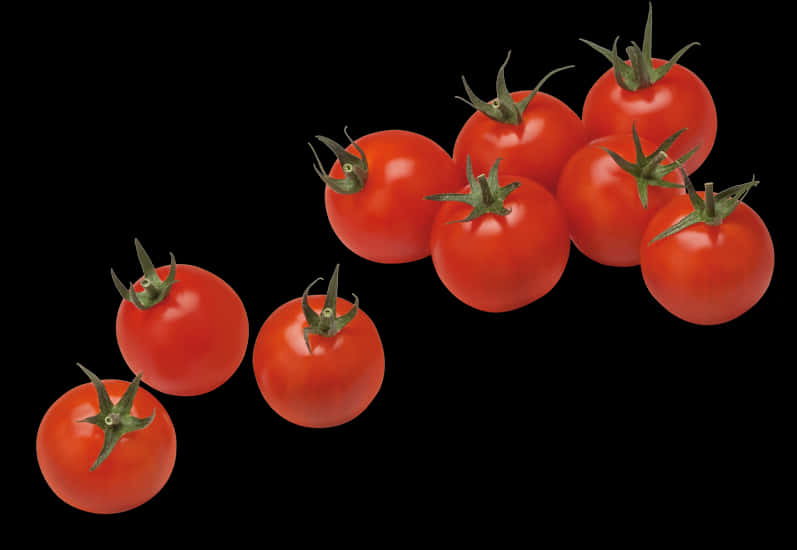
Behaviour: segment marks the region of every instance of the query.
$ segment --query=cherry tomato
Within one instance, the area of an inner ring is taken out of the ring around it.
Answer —
[[[584,40],[614,63],[614,67],[606,71],[594,84],[588,92],[583,106],[582,119],[590,140],[630,132],[634,122],[641,137],[658,144],[682,128],[687,129],[668,153],[676,159],[699,146],[697,152],[683,165],[688,174],[693,173],[707,158],[713,146],[717,131],[717,116],[715,104],[707,87],[696,74],[676,62],[694,42],[683,48],[670,60],[673,64],[666,71],[669,61],[651,57],[652,7],[649,12],[642,49],[635,45],[631,47],[632,58],[622,62],[617,56],[616,43],[611,51]]]
[[[466,164],[469,158],[475,174],[487,173],[497,158],[502,158],[502,172],[532,179],[554,193],[561,169],[572,154],[587,142],[585,129],[577,114],[558,98],[537,90],[540,86],[554,71],[548,75],[538,84],[536,89],[504,93],[503,70],[508,61],[509,56],[499,72],[498,86],[499,97],[488,103],[481,102],[469,92],[474,107],[478,109],[465,123],[458,134],[453,151],[453,157],[460,178],[465,176]],[[501,114],[504,107],[511,112],[518,110],[511,116]],[[523,108],[522,103],[533,93],[531,101]]]
[[[652,216],[663,206],[678,195],[684,194],[682,177],[673,163],[668,173],[664,166],[671,162],[663,150],[660,156],[653,154],[661,149],[649,141],[639,137],[639,150],[632,134],[600,138],[591,142],[573,155],[563,169],[557,189],[557,198],[565,213],[573,243],[584,255],[601,264],[612,266],[634,266],[640,264],[640,245],[643,234]],[[605,149],[612,151],[627,161],[643,155],[643,159],[633,166],[634,173],[627,171],[616,162]],[[651,185],[656,168],[661,172],[663,181],[682,186],[675,188]]]
[[[774,249],[771,237],[765,224],[754,210],[740,201],[738,191],[719,202],[716,211],[720,211],[719,205],[725,203],[725,209],[733,208],[730,214],[712,223],[698,221],[662,238],[655,239],[673,226],[680,227],[692,218],[700,219],[700,201],[706,202],[707,190],[696,194],[700,198],[696,201],[688,196],[678,197],[663,207],[652,219],[643,236],[641,248],[641,269],[644,281],[651,294],[667,311],[684,320],[698,325],[714,325],[731,321],[746,312],[758,302],[769,286],[774,271]],[[747,189],[737,185],[744,194]]]
[[[44,415],[37,432],[36,445],[37,460],[45,480],[56,495],[69,505],[84,511],[100,514],[118,513],[137,507],[148,501],[162,489],[171,475],[176,460],[176,435],[171,419],[159,401],[143,388],[137,388],[129,412],[132,416],[151,421],[143,427],[122,435],[101,463],[95,466],[104,447],[107,436],[102,428],[85,420],[101,413],[96,386],[86,383],[69,390],[54,402]],[[101,381],[111,402],[117,404],[131,387],[131,383],[119,380]],[[106,415],[99,422],[105,422]]]
[[[488,312],[501,312],[517,309],[539,299],[550,291],[562,276],[569,256],[570,240],[565,215],[553,195],[540,183],[525,177],[497,174],[498,161],[487,176],[482,175],[475,179],[469,166],[466,170],[470,184],[464,188],[467,195],[438,196],[436,200],[445,200],[436,217],[431,236],[432,259],[436,272],[447,289],[460,300],[471,307]],[[493,198],[482,200],[488,194]]]
[[[337,297],[338,268],[336,268],[327,295],[308,295],[309,286],[302,298],[297,298],[282,305],[269,316],[260,329],[253,350],[253,366],[258,386],[268,405],[284,419],[301,426],[315,428],[334,427],[348,422],[361,414],[377,395],[384,377],[385,359],[381,340],[373,321],[360,309],[358,300],[353,304]]]
[[[417,133],[400,130],[387,130],[366,135],[352,142],[345,150],[334,142],[319,135],[319,139],[333,150],[338,158],[326,176],[317,157],[316,171],[327,184],[325,195],[326,212],[333,231],[346,247],[363,258],[379,263],[406,263],[429,256],[429,231],[438,206],[422,199],[425,195],[455,190],[459,185],[450,155],[434,141]]]
[[[176,264],[154,268],[138,242],[136,243],[145,273],[127,292],[118,282],[118,287],[124,298],[118,310],[116,322],[116,334],[120,350],[126,362],[134,373],[143,372],[144,382],[161,392],[173,395],[187,396],[204,394],[218,387],[231,377],[242,361],[248,344],[249,332],[248,318],[242,300],[227,283],[213,273],[192,265]],[[159,300],[144,310],[130,300],[145,301],[147,292],[158,286],[169,286],[153,293]],[[175,281],[169,282],[169,272]]]

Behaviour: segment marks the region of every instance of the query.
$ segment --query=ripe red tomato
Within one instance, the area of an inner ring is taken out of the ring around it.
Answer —
[[[674,55],[670,62],[651,56],[652,4],[645,29],[645,38],[641,49],[634,44],[630,49],[630,59],[624,62],[617,57],[616,41],[611,51],[584,40],[614,64],[594,84],[588,92],[582,111],[582,119],[590,140],[630,132],[634,122],[641,136],[655,143],[660,143],[680,129],[687,128],[668,153],[675,159],[698,147],[697,152],[683,165],[688,175],[693,173],[707,158],[713,146],[717,131],[717,116],[715,104],[709,90],[699,77],[685,67],[676,63],[687,49],[696,43],[689,44]]]
[[[148,501],[161,490],[171,475],[176,460],[176,435],[171,419],[159,401],[143,388],[138,388],[128,412],[141,420],[154,414],[149,425],[122,435],[105,459],[93,469],[106,440],[103,428],[84,420],[101,413],[97,390],[90,382],[71,389],[54,402],[44,415],[37,432],[36,445],[37,460],[45,480],[56,495],[69,505],[84,511],[100,514],[118,513],[134,508]],[[118,404],[132,384],[118,379],[101,381],[111,402]]]
[[[771,237],[765,224],[754,210],[739,200],[738,196],[747,192],[743,185],[732,195],[716,194],[717,212],[721,210],[720,205],[725,203],[725,210],[732,208],[730,214],[715,220],[714,224],[698,221],[668,236],[651,241],[673,226],[681,227],[705,214],[695,214],[705,209],[707,191],[698,193],[699,200],[681,195],[662,208],[652,219],[644,234],[641,249],[641,269],[644,281],[652,296],[669,312],[686,321],[701,325],[715,325],[734,320],[755,305],[764,294],[770,283],[774,268],[774,249]]]
[[[329,146],[338,157],[328,174],[324,174],[319,159],[315,170],[327,184],[325,195],[326,212],[332,229],[345,246],[358,255],[369,260],[382,263],[406,263],[429,256],[429,231],[438,206],[422,199],[424,195],[452,191],[458,187],[453,161],[448,153],[431,139],[416,133],[399,130],[387,130],[366,135],[356,140],[345,149],[330,140],[319,136],[320,140]]]
[[[297,425],[314,428],[334,427],[349,422],[363,412],[377,395],[384,377],[385,359],[381,340],[373,322],[359,307],[358,300],[353,304],[337,297],[337,267],[327,295],[307,295],[309,286],[302,298],[297,298],[282,305],[269,316],[260,329],[253,350],[253,365],[257,383],[264,398],[270,407],[283,418]],[[326,321],[328,330],[322,328]]]
[[[544,186],[528,178],[497,173],[497,161],[486,178],[483,174],[476,180],[468,164],[467,170],[470,183],[465,189],[467,193],[486,195],[484,187],[494,200],[492,206],[480,206],[478,196],[470,203],[457,199],[457,195],[441,196],[436,200],[445,200],[436,217],[431,236],[432,259],[436,272],[447,289],[464,303],[482,311],[499,312],[517,309],[540,298],[551,290],[562,276],[569,256],[570,240],[564,213],[554,197]]]
[[[497,158],[502,158],[502,169],[504,173],[529,178],[545,186],[550,191],[554,193],[560,172],[568,158],[587,141],[585,129],[577,114],[559,99],[536,89],[504,93],[503,70],[509,56],[499,72],[498,97],[488,103],[479,102],[469,91],[474,106],[481,109],[472,114],[461,129],[456,139],[453,151],[453,158],[460,178],[464,177],[468,158],[476,174],[487,173]],[[510,121],[500,114],[500,108],[515,109],[518,104],[517,122]],[[532,94],[533,98],[524,109],[521,103]]]
[[[574,154],[562,170],[557,190],[557,198],[565,213],[573,243],[584,255],[601,264],[612,266],[634,266],[640,264],[640,242],[651,217],[663,206],[678,195],[684,194],[682,176],[673,163],[667,172],[664,166],[671,162],[663,151],[661,156],[655,155],[660,149],[650,141],[639,138],[640,149],[638,152],[633,134],[602,137],[589,143]],[[644,159],[634,166],[636,176],[622,168],[604,149],[610,150],[632,163],[641,153]],[[672,188],[655,185],[654,176],[660,176],[665,181],[682,187]]]
[[[123,300],[117,313],[116,332],[119,348],[126,362],[134,373],[143,372],[143,381],[159,391],[173,395],[187,396],[204,394],[218,387],[231,377],[242,361],[248,344],[249,332],[248,318],[242,300],[227,283],[213,273],[192,265],[173,264],[175,283],[168,283],[171,266],[148,269],[145,265],[141,262],[146,274],[127,291],[141,293],[141,299],[145,298],[145,288],[150,289],[158,285],[151,282],[165,280],[169,287],[160,301],[143,310],[128,299]],[[140,254],[144,250],[136,240]]]

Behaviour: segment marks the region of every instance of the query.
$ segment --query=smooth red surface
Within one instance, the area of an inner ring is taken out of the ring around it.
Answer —
[[[707,158],[713,146],[717,131],[717,114],[713,99],[707,87],[692,71],[676,63],[666,75],[650,87],[633,92],[622,89],[617,83],[613,69],[607,70],[595,83],[586,96],[582,114],[583,122],[590,140],[612,135],[630,133],[635,120],[638,134],[658,144],[682,128],[688,128],[668,151],[671,158],[678,159],[699,144],[700,149],[683,165],[688,174],[693,173]],[[659,67],[667,61],[653,58],[653,67]]]
[[[259,331],[253,350],[253,366],[257,383],[265,400],[274,411],[286,420],[304,427],[321,428],[337,426],[350,421],[362,413],[377,395],[384,377],[385,359],[380,337],[372,320],[360,309],[353,320],[334,336],[309,335],[312,354],[308,351],[303,335],[303,328],[307,326],[301,305],[301,299],[297,298],[281,306],[270,315]],[[323,309],[325,295],[310,295],[307,301],[317,313]],[[353,304],[342,298],[337,298],[337,316],[347,313]]]
[[[70,505],[81,510],[101,514],[117,513],[132,509],[148,501],[160,491],[170,477],[176,458],[176,435],[170,417],[158,400],[143,388],[139,387],[130,413],[136,417],[147,418],[155,411],[154,419],[148,427],[128,433],[121,438],[107,458],[95,470],[90,471],[100,452],[104,439],[104,431],[96,425],[77,421],[99,414],[97,391],[90,382],[71,389],[54,402],[44,415],[38,430],[36,442],[37,459],[42,473],[47,483],[57,496]],[[129,382],[105,379],[104,383],[112,402],[116,403],[128,388]]]
[[[464,124],[455,142],[453,156],[459,178],[465,178],[467,157],[470,156],[474,174],[488,174],[491,167],[500,157],[503,172],[529,178],[545,186],[550,191],[554,193],[560,172],[568,158],[587,141],[585,129],[577,114],[559,99],[539,91],[524,111],[521,124],[515,125],[497,122],[477,110]],[[528,95],[531,91],[519,91],[510,94],[516,103]]]
[[[468,222],[446,223],[465,218],[473,208],[458,202],[444,202],[436,218],[431,238],[433,264],[443,284],[461,301],[477,309],[490,312],[508,311],[522,307],[540,298],[549,292],[561,278],[569,256],[570,240],[564,213],[552,194],[540,184],[527,178],[499,175],[499,182],[502,186],[517,180],[522,184],[510,194],[503,204],[512,211],[506,216],[487,214]]]
[[[185,396],[204,394],[218,387],[230,378],[243,360],[249,337],[248,319],[243,303],[233,289],[219,277],[199,267],[177,263],[176,280],[169,294],[163,301],[149,309],[141,311],[125,299],[118,310],[116,325],[117,339],[122,356],[135,374],[143,371],[143,382],[164,393]],[[161,279],[166,279],[170,266],[162,266],[156,270]],[[136,290],[143,290],[138,280]]]
[[[346,195],[338,193],[327,186],[325,196],[326,211],[333,230],[346,247],[363,258],[380,263],[403,263],[421,259],[429,256],[429,235],[433,218],[439,206],[437,202],[424,200],[425,196],[458,190],[460,183],[455,174],[453,161],[448,153],[431,139],[416,133],[399,130],[387,130],[366,135],[354,141],[365,151],[368,167],[368,178],[361,192]],[[341,179],[345,175],[337,159],[329,172],[330,177]],[[350,144],[346,149],[356,155],[361,154]]]
[[[698,223],[648,246],[649,241],[693,210],[687,195],[673,201],[659,211],[645,231],[641,248],[641,269],[645,284],[655,299],[673,315],[695,324],[712,325],[728,322],[740,316],[754,306],[768,289],[774,270],[774,250],[771,237],[764,223],[755,211],[744,203],[738,205],[734,211],[717,226]]]
[[[683,189],[648,186],[648,207],[644,208],[640,199],[635,178],[623,170],[602,148],[606,148],[615,152],[625,159],[634,163],[636,156],[632,134],[611,136],[592,141],[573,155],[562,171],[557,190],[557,198],[565,213],[573,243],[586,256],[599,263],[611,266],[634,266],[640,264],[640,243],[644,232],[652,216],[663,206],[676,197],[685,193]],[[652,154],[658,146],[640,137],[643,152],[647,155]],[[680,171],[676,170],[664,177],[665,181],[684,184]],[[669,164],[672,159],[666,158],[659,164]]]

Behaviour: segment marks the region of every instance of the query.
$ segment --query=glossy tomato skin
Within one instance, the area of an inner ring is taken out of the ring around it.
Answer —
[[[135,374],[143,372],[143,382],[164,393],[183,396],[200,395],[215,389],[231,377],[242,361],[246,351],[249,335],[248,318],[242,301],[232,288],[219,277],[201,268],[185,264],[176,264],[176,281],[165,299],[149,309],[142,311],[126,300],[121,303],[116,320],[116,333],[120,350],[127,364]],[[166,278],[170,266],[162,266],[156,270],[162,280]],[[143,291],[139,280],[136,284],[136,291]]]
[[[517,309],[533,302],[548,293],[562,277],[569,255],[570,241],[565,215],[555,198],[544,186],[528,178],[499,175],[499,183],[503,186],[515,181],[522,183],[504,200],[504,206],[512,211],[506,216],[487,214],[468,222],[447,223],[465,218],[473,208],[460,202],[445,202],[437,215],[431,236],[432,258],[435,269],[442,282],[454,296],[471,307],[488,312],[502,312]]]
[[[693,173],[706,159],[713,146],[717,131],[717,114],[713,99],[706,85],[690,70],[676,63],[666,75],[649,87],[632,92],[623,89],[617,84],[613,69],[607,70],[595,83],[586,96],[582,114],[583,121],[590,140],[612,135],[630,133],[635,120],[638,134],[655,143],[660,143],[679,130],[687,128],[667,152],[673,158],[679,158],[697,146],[701,146],[683,165],[688,174]],[[665,60],[653,58],[653,66],[658,67],[665,64]]]
[[[354,141],[363,149],[368,165],[368,177],[362,190],[352,194],[340,194],[327,186],[325,194],[326,212],[333,231],[348,249],[364,258],[379,263],[403,263],[423,259],[429,255],[429,237],[432,221],[439,205],[423,199],[427,195],[455,191],[460,186],[451,156],[433,140],[416,133],[400,130],[387,130],[366,135]],[[328,174],[333,178],[340,179],[345,175],[337,159]],[[359,152],[350,144],[346,150],[358,156]]]
[[[70,505],[84,511],[100,514],[118,513],[138,507],[151,499],[164,487],[172,472],[176,457],[176,435],[171,419],[159,401],[143,388],[138,388],[131,411],[134,417],[145,418],[155,412],[154,419],[148,427],[128,433],[122,437],[108,456],[95,470],[90,470],[102,448],[104,437],[102,429],[95,425],[78,421],[99,413],[97,392],[90,382],[68,391],[52,404],[45,414],[38,429],[36,443],[37,460],[46,482],[59,498]],[[120,380],[104,380],[104,384],[112,401],[116,404],[130,384]]]
[[[673,315],[691,323],[702,325],[717,325],[733,320],[752,308],[768,289],[774,270],[774,247],[768,229],[755,211],[744,203],[739,204],[734,211],[717,226],[698,223],[648,245],[650,240],[692,211],[692,207],[688,197],[683,195],[661,209],[651,221],[644,235],[641,250],[641,268],[644,282],[655,299]]]
[[[581,120],[566,104],[557,98],[539,91],[524,111],[521,124],[517,125],[502,123],[494,120],[477,110],[465,123],[457,136],[453,151],[453,158],[460,178],[465,177],[467,157],[470,156],[474,174],[487,174],[496,160],[500,157],[502,172],[529,178],[545,186],[550,191],[554,193],[561,169],[572,154],[587,142],[586,133]],[[514,101],[519,102],[528,95],[531,91],[519,91],[511,94]]]
[[[303,335],[303,328],[307,326],[301,305],[301,299],[297,298],[281,306],[270,315],[259,331],[253,350],[253,367],[258,386],[268,405],[284,419],[303,427],[324,428],[345,424],[361,414],[375,398],[384,379],[385,359],[381,340],[373,321],[360,309],[352,321],[333,337],[309,335],[312,354],[308,351]],[[326,296],[312,295],[307,298],[310,305],[317,312],[323,309]],[[339,297],[336,308],[338,317],[349,311],[353,304]]]
[[[623,170],[602,148],[606,148],[633,162],[635,158],[635,149],[632,134],[605,137],[594,140],[575,153],[564,167],[557,188],[557,198],[565,213],[573,243],[586,256],[603,265],[622,267],[640,265],[640,242],[650,220],[657,211],[671,200],[685,193],[684,189],[648,186],[648,205],[646,209],[641,203],[635,178]],[[663,180],[684,185],[680,171],[676,170],[665,176]],[[658,146],[640,137],[643,152],[648,156],[654,152]],[[668,157],[661,164],[672,162]]]

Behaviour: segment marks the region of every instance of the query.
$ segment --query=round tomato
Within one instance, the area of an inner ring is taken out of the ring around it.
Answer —
[[[573,243],[584,255],[601,264],[612,266],[634,266],[640,264],[640,242],[651,217],[663,206],[678,195],[684,194],[682,177],[661,147],[632,134],[604,137],[593,141],[574,154],[563,169],[557,188],[557,198],[565,213]],[[622,158],[616,161],[607,149]],[[662,187],[665,182],[678,187]],[[635,163],[627,159],[636,159]]]
[[[253,348],[253,367],[258,386],[268,405],[285,420],[304,427],[319,428],[333,427],[349,422],[363,412],[377,395],[384,377],[385,359],[381,340],[373,322],[359,307],[358,299],[354,304],[337,297],[338,268],[336,266],[327,295],[308,295],[309,287],[302,296],[282,305],[269,316],[260,329]]]
[[[171,419],[159,401],[143,388],[138,388],[139,377],[132,383],[119,380],[100,380],[90,374],[92,381],[69,390],[52,404],[43,417],[37,433],[36,444],[37,459],[44,479],[57,496],[69,505],[84,511],[100,514],[118,513],[134,508],[148,501],[161,490],[171,475],[176,460],[176,435]]]
[[[487,175],[474,178],[470,164],[466,168],[469,183],[464,195],[443,195],[429,198],[445,201],[436,217],[431,236],[432,259],[436,272],[447,289],[468,306],[488,312],[501,312],[517,309],[538,299],[549,292],[561,278],[569,256],[570,240],[564,213],[554,197],[544,186],[526,177],[497,174],[498,161]]]
[[[714,196],[707,183],[706,191],[676,198],[665,206],[653,217],[644,234],[641,249],[641,269],[644,281],[652,296],[669,312],[686,321],[701,325],[715,325],[733,320],[754,306],[764,294],[770,283],[774,268],[774,251],[772,239],[764,223],[755,211],[740,200],[750,187],[758,183],[754,181],[749,184],[735,187]],[[714,206],[709,205],[708,192],[712,194]],[[687,177],[687,189],[691,187]]]
[[[438,206],[423,200],[423,195],[452,191],[458,187],[453,161],[446,151],[431,139],[416,133],[399,130],[387,130],[366,135],[354,141],[345,149],[328,138],[318,136],[338,157],[326,176],[317,157],[316,171],[327,184],[325,195],[326,212],[333,231],[346,247],[363,258],[380,263],[406,263],[429,256],[429,231]]]
[[[560,172],[568,158],[587,141],[584,127],[577,114],[559,99],[538,90],[540,86],[553,72],[546,76],[535,89],[507,93],[502,71],[509,60],[508,56],[499,73],[497,98],[488,103],[478,100],[465,85],[472,104],[477,110],[465,123],[458,134],[453,151],[453,157],[460,178],[465,177],[466,163],[469,159],[476,174],[487,173],[496,159],[502,158],[502,172],[532,179],[554,193]]]
[[[155,269],[138,241],[135,241],[144,272],[143,277],[127,290],[113,277],[124,298],[118,310],[116,322],[116,335],[122,356],[134,373],[143,372],[143,382],[166,394],[185,396],[204,394],[218,387],[231,377],[242,361],[248,344],[249,332],[248,318],[242,300],[227,283],[213,273],[192,265],[176,264],[172,255],[172,264]]]
[[[651,57],[650,51],[652,12],[649,12],[642,49],[635,45],[630,48],[632,58],[624,62],[617,57],[616,41],[611,51],[584,40],[608,59],[615,65],[597,80],[588,92],[583,106],[582,119],[590,140],[630,132],[634,122],[641,136],[655,143],[660,143],[680,129],[687,128],[669,152],[675,159],[698,147],[697,152],[683,165],[688,174],[693,173],[707,158],[713,146],[717,131],[717,116],[715,104],[707,87],[696,74],[676,62],[693,43],[680,50],[670,61]]]

